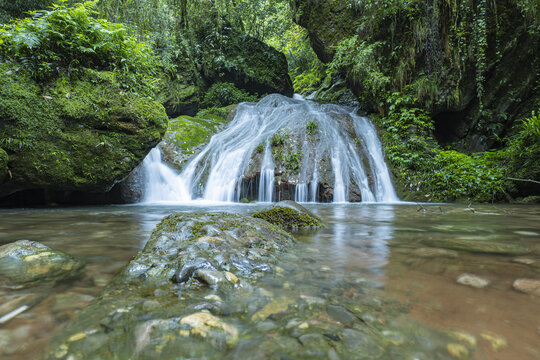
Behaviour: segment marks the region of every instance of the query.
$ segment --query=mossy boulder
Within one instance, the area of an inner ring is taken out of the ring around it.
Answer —
[[[126,177],[143,159],[152,147],[158,144],[166,130],[168,119],[162,106],[155,101],[124,90],[116,79],[114,73],[80,69],[82,75],[77,78],[60,77],[51,86],[41,87],[19,67],[9,63],[0,63],[0,145],[9,156],[10,178],[4,178],[0,188],[0,198],[24,189],[39,189],[65,191],[107,192],[117,183]]]
[[[263,42],[231,28],[225,27],[218,30],[215,25],[209,22],[204,26],[194,29],[194,34],[176,34],[184,40],[178,42],[178,54],[172,61],[175,66],[175,70],[163,76],[164,85],[158,96],[158,100],[164,105],[169,116],[176,117],[183,115],[195,116],[200,109],[225,106],[258,98],[266,94],[275,93],[292,96],[293,92],[292,82],[288,73],[288,64],[284,55]],[[188,48],[187,43],[193,44]]]
[[[206,110],[194,117],[186,116],[181,116],[169,121],[168,129],[160,145],[166,161],[174,167],[180,170],[194,154],[198,153],[209,141],[212,136],[223,129],[227,123],[233,119],[236,107],[236,105],[232,105],[225,107]]]
[[[185,115],[194,116],[198,111],[200,102],[204,93],[206,86],[203,78],[196,65],[196,61],[192,56],[190,50],[186,47],[184,42],[181,42],[177,45],[180,47],[178,55],[174,59],[175,70],[172,72],[164,73],[162,77],[164,86],[158,94],[157,99],[164,106],[169,117],[175,118],[181,115]]]
[[[6,286],[20,288],[38,285],[45,285],[52,286],[64,281],[73,280],[81,276],[85,263],[61,251],[54,250],[47,246],[38,242],[26,240],[20,240],[12,243],[0,246],[0,281]]]
[[[336,46],[342,39],[355,35],[358,18],[358,15],[349,3],[338,0],[319,1],[299,0],[295,0],[290,2],[294,15],[294,22],[307,29],[310,40],[313,49],[321,61],[325,62],[329,62],[334,58]]]
[[[281,228],[295,230],[319,228],[324,227],[323,221],[317,216],[299,204],[293,201],[288,200],[279,202],[268,209],[257,212],[251,216],[253,217],[262,219]]]
[[[238,88],[253,94],[263,95],[273,93],[277,93],[288,96],[292,96],[293,92],[292,82],[288,73],[288,65],[285,55],[262,42],[254,38],[233,29],[225,27],[221,31],[221,36],[208,42],[208,37],[214,36],[215,30],[208,28],[200,29],[197,38],[202,47],[201,66],[201,73],[206,83],[210,85],[219,82],[231,82]]]
[[[8,156],[6,152],[2,149],[0,147],[0,183],[1,183],[8,173]]]

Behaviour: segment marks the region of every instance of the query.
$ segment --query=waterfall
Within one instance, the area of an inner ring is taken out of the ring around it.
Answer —
[[[191,199],[190,195],[181,176],[165,165],[161,160],[161,151],[157,148],[153,148],[143,162],[142,168],[146,186],[144,192],[143,202],[147,203],[166,202],[185,202]]]
[[[299,202],[308,202],[308,185],[305,183],[298,183],[295,188],[295,196],[294,201]]]
[[[353,108],[329,104],[320,104],[306,100],[298,96],[293,99],[275,94],[266,97],[257,103],[243,103],[238,106],[235,117],[222,132],[215,134],[205,148],[191,160],[179,175],[161,163],[159,150],[153,150],[143,164],[148,181],[144,201],[153,201],[202,199],[212,201],[238,202],[242,198],[267,202],[283,199],[293,199],[299,202],[331,201],[336,202],[360,201],[365,202],[394,202],[399,201],[393,188],[391,178],[375,128],[368,118],[359,116]]]
[[[259,193],[259,201],[264,202],[272,202],[274,187],[275,167],[272,156],[272,150],[269,142],[267,142],[262,163],[260,172]]]

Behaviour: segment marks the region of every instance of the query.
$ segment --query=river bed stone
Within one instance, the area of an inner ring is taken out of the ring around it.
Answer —
[[[490,283],[490,281],[486,279],[480,277],[476,275],[464,273],[465,274],[461,274],[457,279],[456,282],[460,284],[470,286],[476,288],[483,288],[487,287]]]
[[[516,290],[527,294],[536,296],[540,297],[540,280],[521,278],[523,279],[518,279],[514,281],[512,286]]]
[[[17,288],[21,288],[39,285],[44,285],[53,286],[63,281],[73,280],[81,276],[84,266],[83,262],[59,250],[54,250],[47,246],[36,241],[24,240],[20,240],[12,243],[0,246],[0,282],[9,287]]]

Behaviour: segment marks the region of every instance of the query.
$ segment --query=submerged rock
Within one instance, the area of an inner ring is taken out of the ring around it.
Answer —
[[[206,312],[201,312],[186,316],[180,320],[180,324],[188,325],[190,327],[189,334],[197,335],[203,338],[216,338],[220,335],[224,337],[226,344],[230,346],[237,342],[238,338],[238,330],[233,326],[226,323],[222,320]],[[187,336],[187,333],[182,334]]]
[[[423,258],[457,258],[459,254],[455,251],[445,249],[431,248],[418,248],[411,253],[415,256]]]
[[[8,286],[18,288],[28,287],[36,285],[48,285],[52,286],[60,282],[75,279],[81,275],[84,267],[84,263],[61,251],[54,250],[47,246],[38,242],[26,240],[20,240],[12,243],[0,246],[0,281]]]
[[[531,295],[538,296],[540,297],[540,280],[521,278],[523,279],[518,279],[514,281],[513,285],[512,285],[515,290]]]
[[[530,253],[530,250],[526,247],[520,244],[489,240],[459,239],[430,239],[425,242],[430,246],[463,251],[474,253],[482,253],[508,255],[521,255]]]
[[[252,215],[253,217],[261,219],[285,229],[307,229],[324,227],[324,224],[320,218],[299,204],[293,201],[287,200],[279,202],[268,209],[260,211]]]
[[[490,283],[490,281],[486,279],[484,279],[476,275],[464,273],[458,277],[456,281],[457,283],[477,288],[483,288],[487,287]]]

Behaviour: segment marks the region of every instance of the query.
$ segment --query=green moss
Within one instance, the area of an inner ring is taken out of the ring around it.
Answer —
[[[246,91],[239,89],[232,83],[224,82],[212,84],[205,94],[203,99],[200,104],[200,108],[222,107],[243,102],[255,102],[259,100],[259,96],[250,94]]]
[[[273,48],[254,38],[228,27],[222,28],[218,30],[207,24],[196,30],[196,37],[200,45],[201,53],[202,73],[208,83],[228,82],[233,83],[238,88],[246,91],[251,94],[261,95],[271,93],[277,93],[292,96],[293,92],[292,83],[288,73],[287,61],[284,55]]]
[[[317,228],[323,226],[321,222],[308,214],[299,212],[300,211],[286,207],[277,206],[264,210],[260,211],[252,215],[253,217],[261,219],[285,229],[306,228]]]
[[[228,115],[234,111],[236,105],[231,105],[223,108],[209,109],[207,111],[201,112],[195,117],[183,116],[170,120],[168,129],[160,146],[171,164],[180,169],[189,158],[202,146],[208,142],[213,135],[219,131],[231,120],[232,116]]]
[[[117,182],[126,177],[129,173],[160,140],[165,132],[167,124],[167,118],[162,106],[156,102],[122,90],[113,73],[87,70],[77,79],[58,78],[55,84],[42,89],[22,70],[9,63],[2,63],[0,67],[0,87],[0,133],[2,137],[2,146],[9,155],[12,177],[1,186],[0,196],[16,191],[29,188],[41,188],[62,190],[107,191]]]
[[[8,159],[9,159],[7,154],[1,147],[0,150],[0,184],[7,175],[8,171]]]

